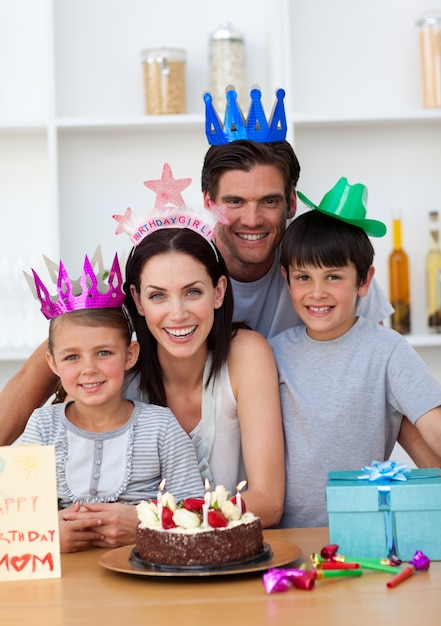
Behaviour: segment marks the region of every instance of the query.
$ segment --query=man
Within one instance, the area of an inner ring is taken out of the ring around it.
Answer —
[[[211,146],[204,159],[201,181],[205,207],[210,199],[218,205],[224,204],[229,225],[221,225],[217,234],[216,243],[224,258],[231,276],[235,301],[235,320],[242,320],[269,339],[280,332],[301,322],[294,312],[289,294],[280,270],[278,247],[286,227],[287,221],[294,217],[296,210],[296,187],[300,172],[300,166],[292,146],[285,140],[286,124],[283,106],[284,90],[277,91],[277,101],[270,123],[266,120],[260,102],[260,90],[252,89],[251,96],[252,102],[246,127],[233,90],[227,93],[227,112],[223,129],[212,106],[210,94],[205,94],[206,110],[206,135]],[[21,433],[32,410],[46,401],[53,392],[56,380],[45,361],[46,344],[37,349],[19,371],[6,385],[0,395],[0,445],[10,443]],[[441,460],[424,442],[413,426],[404,420],[399,442],[419,466],[438,466]],[[357,312],[379,323],[391,314],[392,308],[374,280],[370,295],[362,300]]]

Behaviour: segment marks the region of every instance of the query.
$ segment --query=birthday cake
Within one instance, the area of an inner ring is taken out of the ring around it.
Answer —
[[[218,486],[213,492],[207,492],[205,499],[190,498],[176,503],[173,495],[167,492],[161,495],[158,501],[142,502],[137,505],[138,525],[135,550],[136,557],[150,565],[181,567],[212,566],[247,560],[262,554],[264,548],[261,519],[247,511],[243,500],[236,497],[231,498],[223,486]]]

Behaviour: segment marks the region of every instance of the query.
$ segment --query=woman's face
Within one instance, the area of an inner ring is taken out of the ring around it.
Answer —
[[[201,347],[205,347],[207,338],[214,322],[214,310],[221,307],[226,289],[226,279],[223,275],[215,288],[205,267],[191,256],[180,252],[168,252],[153,257],[144,264],[140,277],[140,294],[136,292],[134,285],[130,287],[139,314],[145,317],[148,328],[158,342],[158,351],[164,350],[168,354],[183,358],[197,353]]]

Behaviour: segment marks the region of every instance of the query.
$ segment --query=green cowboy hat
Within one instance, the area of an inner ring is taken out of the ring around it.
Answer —
[[[365,218],[366,214],[366,205],[368,192],[366,186],[360,183],[352,185],[348,184],[347,178],[342,177],[331,190],[326,193],[318,207],[300,192],[296,192],[301,201],[311,208],[316,209],[326,214],[361,228],[370,236],[381,237],[385,235],[387,230],[385,224],[379,221]]]

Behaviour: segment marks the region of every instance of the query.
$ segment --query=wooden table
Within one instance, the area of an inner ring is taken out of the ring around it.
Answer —
[[[417,574],[392,590],[385,587],[389,574],[366,571],[361,578],[316,581],[315,589],[308,591],[292,589],[267,595],[262,583],[262,572],[244,575],[187,578],[139,576],[112,571],[101,566],[98,561],[106,551],[98,549],[81,553],[62,555],[62,578],[56,579],[0,583],[0,623],[6,626],[21,625],[64,625],[124,626],[143,624],[151,626],[216,626],[224,624],[238,626],[272,624],[279,626],[298,624],[329,626],[418,625],[437,626],[441,625],[441,562],[432,563],[429,572]],[[329,542],[327,529],[309,529],[277,530],[264,531],[266,542],[273,540],[293,543],[302,548],[303,555],[296,564],[308,561],[311,553],[318,551]]]

